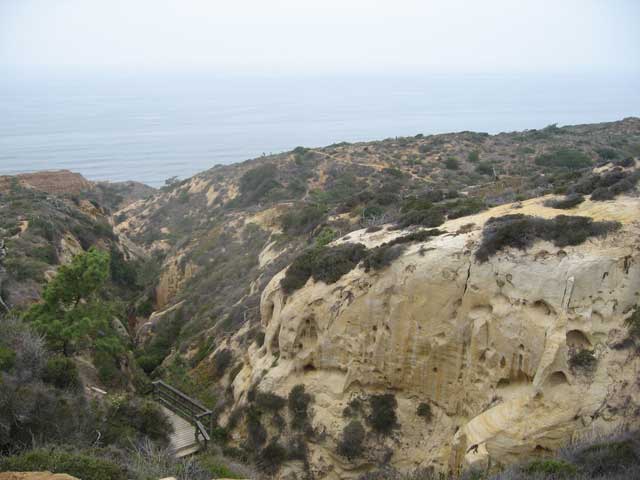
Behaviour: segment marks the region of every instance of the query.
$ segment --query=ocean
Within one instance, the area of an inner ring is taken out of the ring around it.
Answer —
[[[334,143],[379,140],[391,137],[468,130],[494,133],[559,125],[612,121],[640,114],[640,77],[631,74],[591,75],[397,75],[321,76],[188,74],[132,74],[109,78],[99,77],[0,79],[0,175],[48,169],[70,169],[94,180],[135,180],[157,187],[170,177],[185,178],[217,164],[227,164],[303,146],[322,146]]]

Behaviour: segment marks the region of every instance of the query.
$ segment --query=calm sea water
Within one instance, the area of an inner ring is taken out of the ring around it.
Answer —
[[[640,78],[636,75],[589,76],[471,75],[320,77],[186,75],[133,76],[107,79],[99,78],[0,80],[0,174],[64,168],[80,172],[90,179],[118,181],[132,179],[157,187],[172,175],[183,178],[218,164],[227,164],[300,146],[321,146],[342,141],[374,140],[397,136],[471,130],[493,133],[543,127],[554,122],[560,125],[609,121],[640,115]]]

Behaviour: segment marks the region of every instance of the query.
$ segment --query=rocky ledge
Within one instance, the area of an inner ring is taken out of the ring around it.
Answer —
[[[622,196],[613,202],[583,202],[569,214],[620,222],[621,228],[605,237],[591,238],[579,245],[560,248],[547,241],[537,241],[528,250],[505,249],[481,263],[475,256],[488,218],[517,213],[549,219],[568,212],[543,206],[545,197],[498,207],[477,215],[450,221],[438,228],[445,232],[426,241],[413,243],[385,269],[367,272],[360,265],[331,284],[309,280],[303,288],[287,295],[280,286],[285,270],[274,277],[262,294],[261,315],[266,334],[261,346],[255,343],[247,350],[240,343],[242,331],[220,348],[235,349],[245,362],[231,384],[235,410],[249,403],[253,392],[270,392],[286,397],[293,387],[302,383],[313,398],[310,417],[313,430],[322,433],[309,442],[309,464],[316,478],[354,478],[387,454],[390,464],[402,470],[431,466],[443,471],[455,471],[474,465],[505,464],[550,452],[580,437],[609,432],[638,421],[630,413],[640,408],[640,390],[636,381],[640,360],[627,336],[625,322],[640,299],[640,198]],[[390,391],[397,398],[397,432],[384,438],[367,434],[362,458],[348,460],[335,452],[355,400]],[[384,228],[378,232],[356,231],[335,243],[361,243],[370,249],[408,233]],[[419,405],[428,404],[429,419],[420,414]]]

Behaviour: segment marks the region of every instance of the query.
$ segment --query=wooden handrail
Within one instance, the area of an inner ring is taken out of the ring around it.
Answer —
[[[152,382],[154,389],[154,395],[156,399],[163,404],[170,410],[182,417],[195,427],[195,436],[197,440],[200,435],[204,440],[205,448],[210,438],[210,434],[207,429],[201,421],[208,417],[209,421],[209,428],[213,429],[213,412],[205,407],[201,404],[175,388],[161,380],[157,380]]]
[[[155,387],[161,387],[170,391],[185,401],[191,404],[197,408],[203,411],[203,413],[210,413],[211,411],[195,400],[168,384],[161,380],[157,380],[152,382]]]
[[[210,438],[209,434],[204,426],[200,421],[196,421],[196,427],[199,432],[203,437],[206,445],[206,444],[210,439]]]

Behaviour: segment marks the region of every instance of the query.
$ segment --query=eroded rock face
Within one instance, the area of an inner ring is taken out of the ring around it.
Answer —
[[[53,474],[50,472],[5,472],[0,474],[0,480],[80,480],[75,477],[69,475],[63,474]]]
[[[560,249],[547,242],[538,242],[528,251],[507,250],[480,264],[474,257],[484,221],[491,216],[509,212],[509,206],[444,224],[449,233],[425,243],[412,244],[390,267],[372,274],[358,267],[332,285],[311,281],[288,297],[280,289],[281,272],[270,283],[262,294],[261,312],[266,334],[262,348],[251,347],[233,385],[237,405],[243,403],[251,386],[285,396],[293,386],[301,383],[314,395],[313,428],[326,433],[324,441],[309,445],[312,469],[318,478],[353,478],[366,467],[337,456],[334,448],[348,419],[343,417],[344,406],[356,395],[391,392],[397,396],[400,428],[386,446],[394,451],[390,463],[401,469],[431,466],[451,472],[473,464],[506,463],[555,449],[580,436],[616,428],[633,420],[630,413],[640,407],[640,392],[636,384],[638,357],[620,341],[627,336],[623,321],[640,299],[640,200],[627,198],[605,207],[588,202],[571,214],[622,221],[624,228],[604,239],[591,239],[581,246]],[[570,357],[584,348],[593,351],[598,363],[594,371],[570,368]],[[363,231],[350,234],[350,240],[373,246],[399,235],[398,231],[367,234]],[[518,212],[550,217],[560,212],[542,207],[539,199],[526,202]],[[415,413],[418,403],[427,402],[435,414],[428,424]]]

